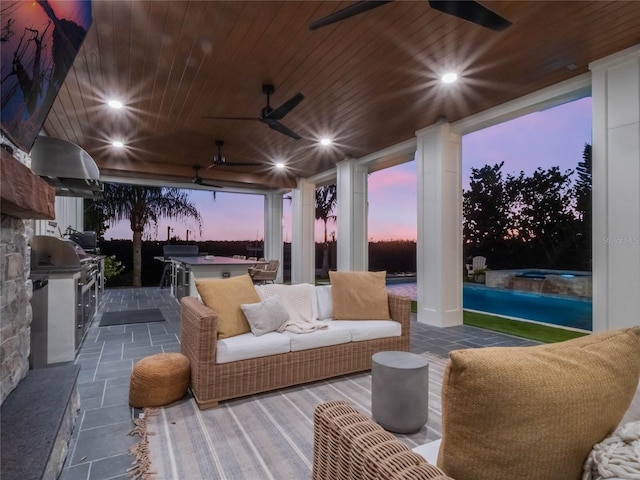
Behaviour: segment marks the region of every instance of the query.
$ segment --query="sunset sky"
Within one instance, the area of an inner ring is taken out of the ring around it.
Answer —
[[[467,188],[472,167],[478,168],[504,161],[503,173],[533,172],[537,167],[548,168],[559,165],[561,170],[574,169],[581,160],[585,143],[591,143],[591,97],[523,117],[463,136],[462,167],[463,188]],[[156,232],[149,228],[144,238],[166,241],[168,224],[174,229],[171,235],[185,241],[188,228],[190,240],[263,240],[263,197],[259,195],[237,194],[218,192],[214,202],[212,192],[190,190],[189,195],[198,206],[202,217],[203,232],[201,237],[193,221],[186,223],[178,221],[161,222]],[[415,240],[417,229],[417,195],[416,162],[411,162],[369,175],[369,239],[373,241],[396,239]],[[105,232],[105,239],[129,239],[133,236],[127,222],[120,222]],[[284,199],[284,241],[291,241],[291,210],[289,201]],[[322,221],[316,224],[316,240],[321,241],[323,237]],[[328,232],[336,231],[336,225],[329,222]]]

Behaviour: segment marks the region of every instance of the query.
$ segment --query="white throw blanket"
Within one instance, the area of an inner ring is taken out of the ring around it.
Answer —
[[[601,442],[595,445],[585,462],[582,480],[599,480],[606,479],[629,480],[640,480],[640,421],[627,423],[621,426],[612,434]]]
[[[324,322],[317,320],[315,289],[314,285],[308,284],[287,285],[279,284],[268,284],[257,286],[256,289],[262,301],[272,296],[278,296],[283,302],[289,313],[289,320],[285,321],[278,329],[278,332],[288,331],[294,333],[310,333],[319,329],[325,329],[329,326]]]

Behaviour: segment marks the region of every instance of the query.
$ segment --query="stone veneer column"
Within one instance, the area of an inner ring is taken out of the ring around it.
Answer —
[[[590,64],[592,75],[593,142],[592,161],[593,195],[593,331],[601,331],[638,325],[638,313],[640,309],[640,206],[640,44]]]
[[[418,321],[424,323],[440,327],[446,327],[462,324],[462,203],[461,180],[461,135],[452,131],[450,124],[444,121],[416,132],[417,138],[416,160],[418,169],[418,223],[417,256]]]
[[[0,221],[0,360],[0,405],[9,394],[27,374],[29,369],[28,357],[30,352],[30,328],[32,317],[32,313],[30,301],[32,296],[32,283],[29,278],[30,272],[30,258],[29,241],[32,235],[31,221],[20,220],[3,214]]]

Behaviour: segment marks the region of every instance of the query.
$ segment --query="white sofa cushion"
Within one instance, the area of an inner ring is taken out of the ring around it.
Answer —
[[[438,453],[442,439],[439,439],[419,446],[412,449],[412,451],[420,455],[427,460],[430,464],[435,465],[437,464]]]
[[[333,314],[332,301],[331,285],[321,285],[316,287],[317,307],[317,319],[322,320],[331,319]]]
[[[351,334],[351,339],[353,342],[376,339],[380,338],[397,336],[401,336],[401,323],[390,320],[332,320],[328,322],[332,328],[348,329]]]
[[[217,344],[216,361],[218,364],[272,355],[286,353],[290,352],[290,341],[288,337],[282,334],[274,332],[270,332],[260,336],[256,336],[252,333],[247,333],[223,339],[218,339]]]
[[[349,329],[336,327],[330,325],[325,329],[317,330],[311,333],[299,334],[286,331],[282,333],[290,338],[290,351],[297,351],[346,343],[351,342],[351,333]]]

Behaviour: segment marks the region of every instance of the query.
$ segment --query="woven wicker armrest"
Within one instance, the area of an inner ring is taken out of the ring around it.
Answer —
[[[215,311],[206,306],[195,297],[186,296],[181,299],[181,352],[190,359],[192,370],[203,364],[215,363],[216,357],[217,329],[217,315]]]
[[[378,425],[357,412],[351,405],[343,401],[335,401],[317,406],[314,415],[314,458],[312,480],[348,480],[354,478],[374,478],[420,480],[453,480],[435,466],[430,464],[422,457],[411,451],[408,447]]]
[[[399,322],[402,326],[402,336],[410,337],[410,315],[411,301],[410,297],[402,296],[389,293],[388,298],[389,309],[392,320]]]

